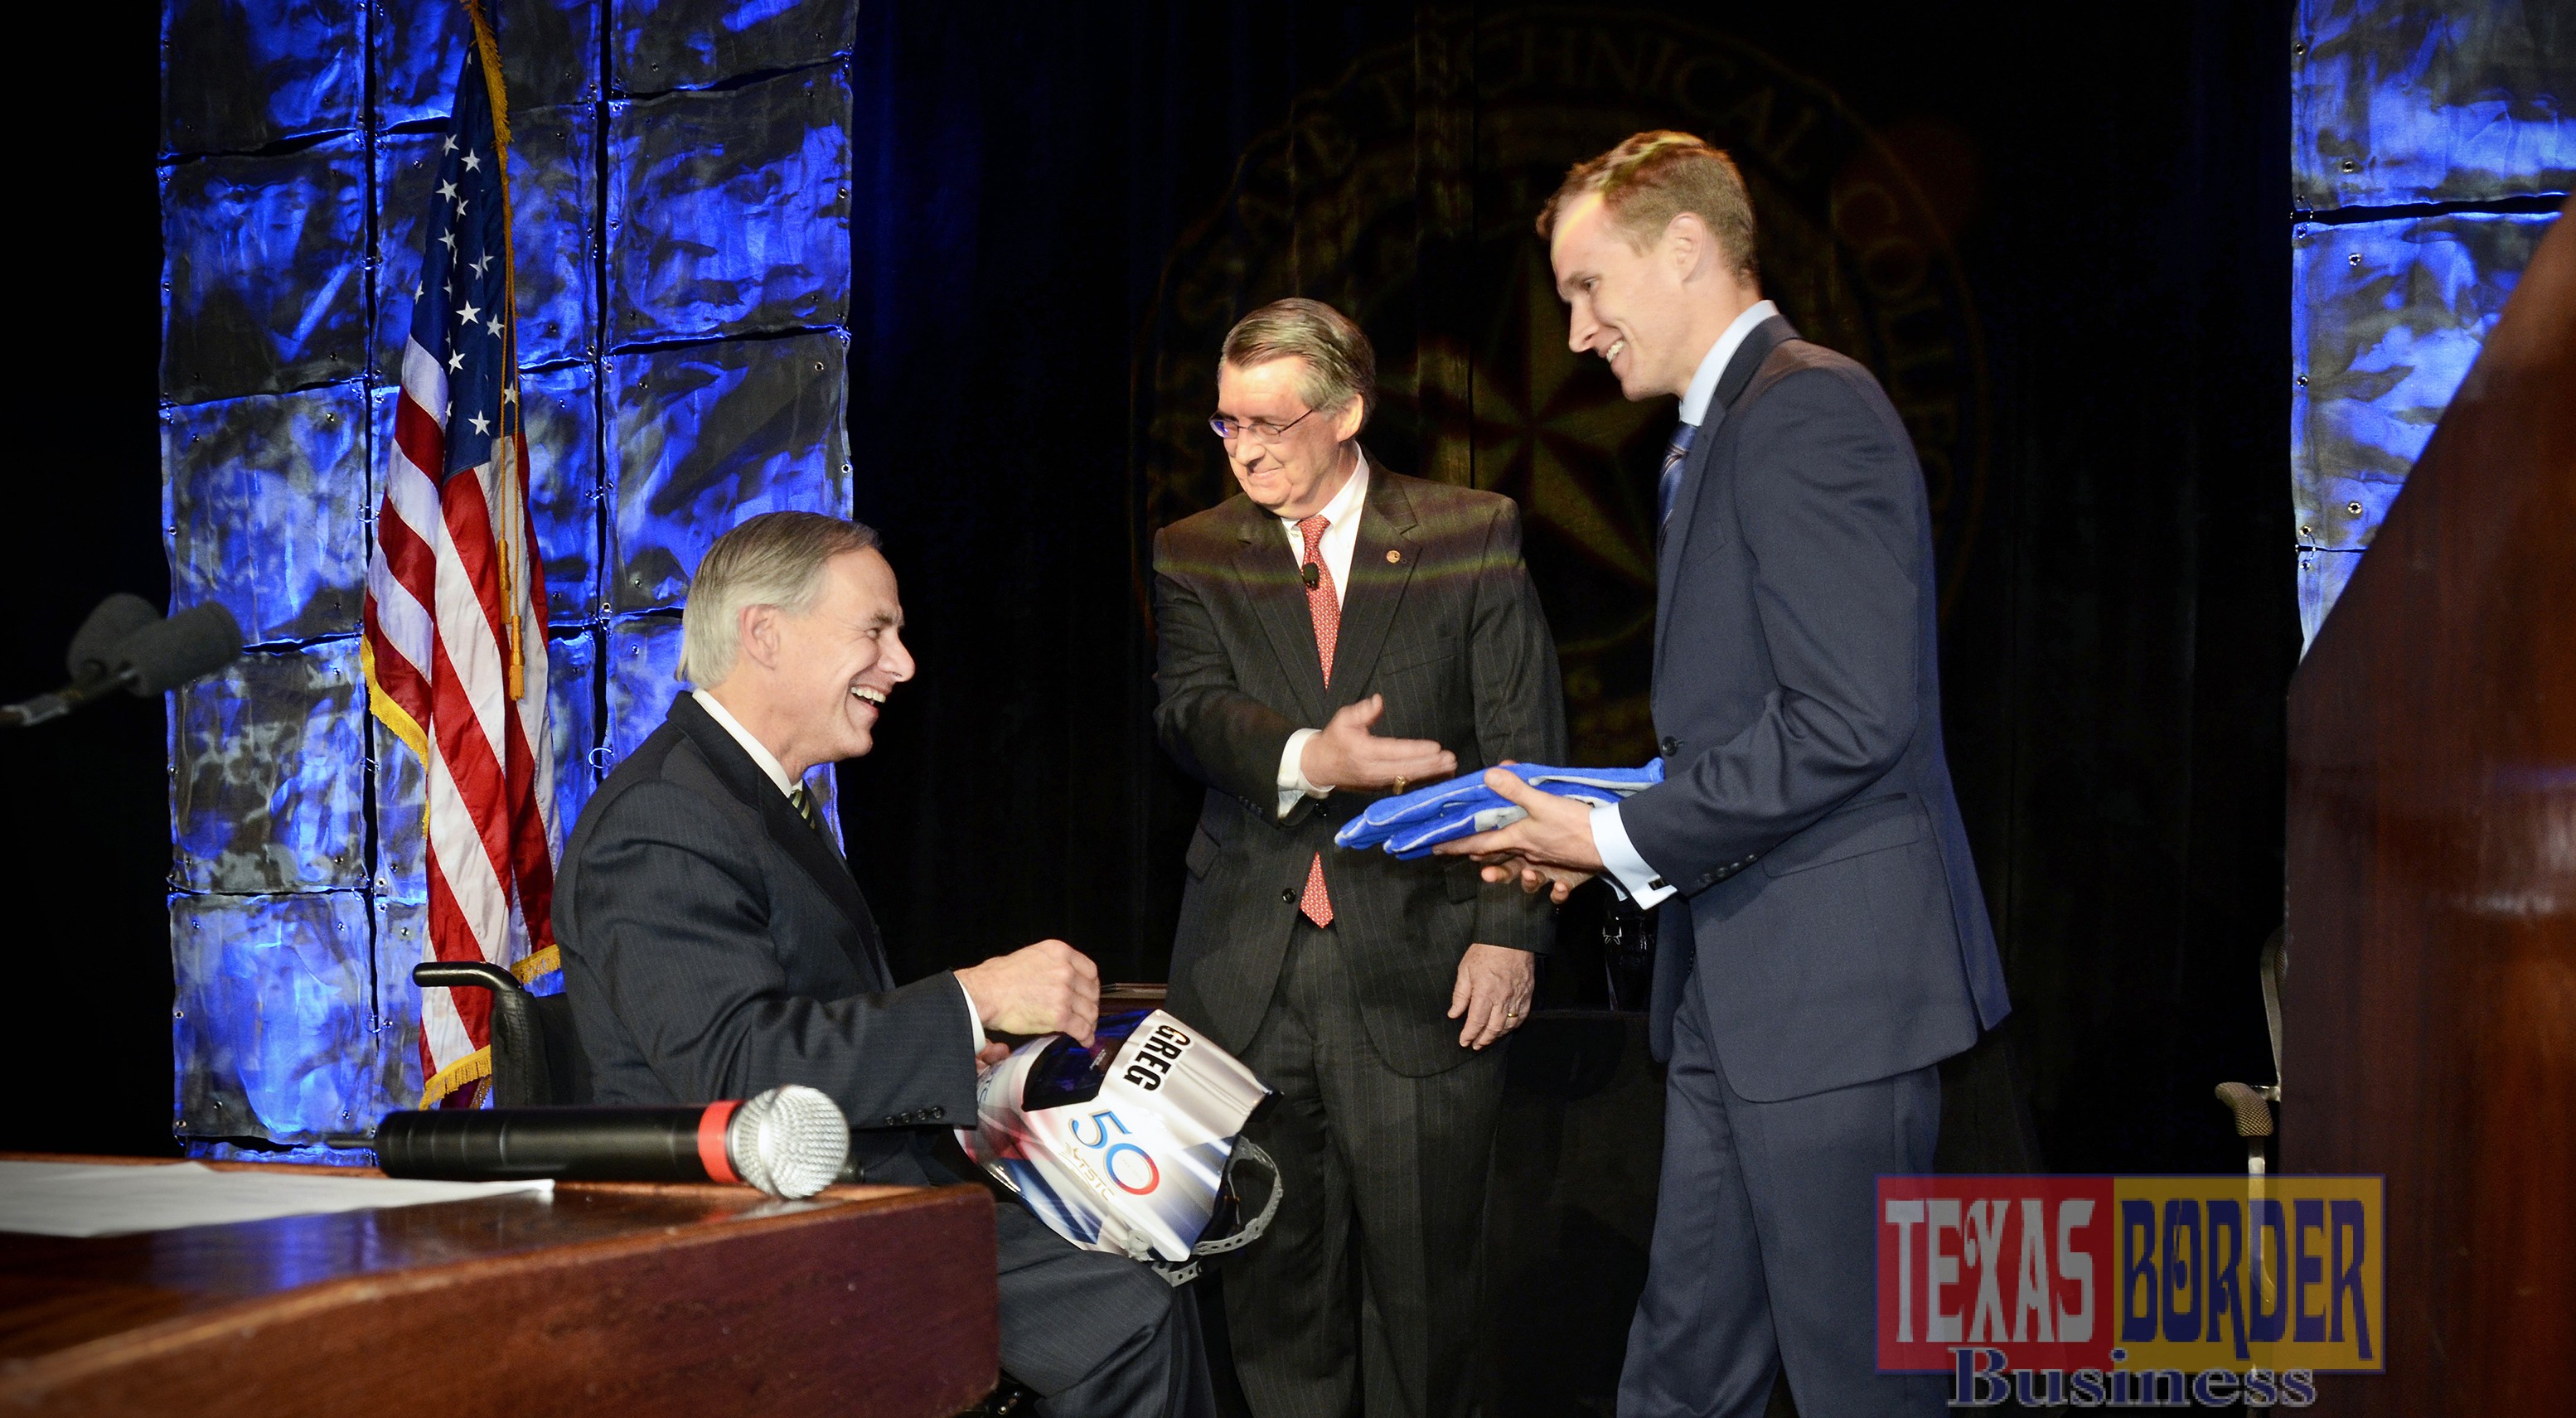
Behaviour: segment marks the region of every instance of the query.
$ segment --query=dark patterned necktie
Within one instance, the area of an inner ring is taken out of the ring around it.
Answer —
[[[1680,486],[1686,458],[1698,430],[1696,425],[1685,422],[1678,425],[1669,444],[1660,471],[1658,489],[1659,504],[1658,527],[1668,520],[1673,510]]]

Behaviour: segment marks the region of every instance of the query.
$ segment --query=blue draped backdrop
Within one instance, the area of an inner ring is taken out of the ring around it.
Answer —
[[[163,17],[164,502],[176,601],[222,600],[256,645],[230,672],[175,696],[171,716],[175,1132],[202,1151],[281,1143],[304,1147],[419,1098],[418,994],[407,978],[425,934],[420,763],[368,717],[356,653],[363,582],[430,173],[468,34],[457,0],[172,0]],[[657,724],[670,696],[688,574],[711,539],[743,514],[778,508],[849,511],[851,467],[845,426],[855,0],[505,0],[493,7],[511,101],[513,227],[534,510],[547,572],[552,745],[566,830],[605,769]]]
[[[2576,13],[2554,0],[2302,0],[2292,36],[2294,361],[2291,453],[2302,632],[2313,640],[2576,177]]]

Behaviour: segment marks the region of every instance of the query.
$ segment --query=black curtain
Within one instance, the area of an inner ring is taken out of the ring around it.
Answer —
[[[42,99],[19,104],[20,158],[28,214],[12,242],[30,339],[21,353],[10,511],[0,522],[10,607],[0,634],[0,699],[21,700],[63,684],[66,643],[90,608],[112,591],[131,591],[159,604],[168,594],[158,462],[160,228],[156,179],[159,16],[156,6],[117,6],[82,12],[30,11],[24,42],[57,73]],[[164,889],[171,853],[163,705],[120,695],[34,729],[0,730],[0,818],[9,896],[4,963],[17,1020],[0,1035],[0,1066],[13,1087],[0,1147],[123,1154],[172,1154],[171,964]]]
[[[1562,312],[1529,282],[1539,251],[1528,217],[1562,168],[1640,125],[1695,126],[1745,151],[1766,225],[1765,271],[1793,318],[1881,370],[1919,437],[1940,510],[1949,749],[2018,1004],[2007,1034],[2053,1170],[2229,1170],[2241,1160],[2210,1085],[2268,1076],[2252,959],[2279,916],[2283,695],[2296,650],[2287,474],[2287,5],[2206,2],[2149,13],[1974,1],[1960,5],[1535,7],[1181,3],[1104,7],[869,5],[860,9],[850,419],[859,515],[886,532],[922,673],[895,697],[874,755],[842,770],[854,858],[907,972],[929,971],[1055,934],[1096,955],[1110,979],[1162,977],[1193,793],[1153,743],[1145,537],[1226,489],[1214,442],[1190,431],[1212,398],[1215,339],[1241,309],[1294,292],[1344,303],[1377,339],[1391,397],[1367,441],[1391,467],[1500,487],[1533,509],[1532,561],[1566,654],[1579,750],[1597,762],[1642,757],[1643,629],[1634,537],[1670,409],[1620,405],[1597,370],[1561,356]],[[158,714],[138,703],[7,740],[28,986],[77,1028],[19,1063],[39,1101],[7,1132],[13,1145],[139,1151],[168,1147],[167,809]],[[12,697],[50,686],[70,627],[109,588],[162,594],[152,420],[157,222],[150,184],[150,26],[109,42],[90,22],[79,42],[126,97],[40,151],[83,219],[34,293],[70,350],[72,400],[47,400],[12,561],[26,573],[7,666]],[[1546,988],[1559,1005],[1601,1001],[1583,906]]]
[[[2279,916],[2283,691],[2297,651],[2287,481],[2287,6],[2210,4],[2154,15],[1987,3],[1955,7],[1166,6],[1084,15],[895,5],[863,13],[859,180],[876,184],[854,239],[864,307],[851,391],[861,514],[888,531],[924,671],[899,697],[876,756],[845,768],[861,870],[914,971],[1059,934],[1099,957],[1109,978],[1161,979],[1194,793],[1152,744],[1145,537],[1228,490],[1212,441],[1191,431],[1212,398],[1215,341],[1242,309],[1293,292],[1342,302],[1372,330],[1391,397],[1367,441],[1387,464],[1508,490],[1559,530],[1533,532],[1531,556],[1567,655],[1579,752],[1614,762],[1643,757],[1641,591],[1615,530],[1636,520],[1670,410],[1620,412],[1596,369],[1547,369],[1563,316],[1529,294],[1534,206],[1563,167],[1650,121],[1776,149],[1747,161],[1770,212],[1763,258],[1792,317],[1877,366],[1910,412],[1942,505],[1948,742],[2019,1007],[2008,1033],[2053,1168],[2222,1169],[2242,1163],[2211,1085],[2268,1075],[2252,959]],[[1599,1002],[1584,910],[1573,909],[1551,999]],[[1920,311],[1881,261],[1931,260],[1938,298]],[[1901,188],[1909,211],[1891,222],[1872,203]]]

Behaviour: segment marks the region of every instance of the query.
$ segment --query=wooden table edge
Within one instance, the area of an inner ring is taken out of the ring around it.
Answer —
[[[463,1258],[438,1265],[340,1277],[177,1316],[35,1356],[0,1361],[0,1401],[26,1407],[41,1396],[110,1369],[211,1340],[217,1331],[308,1321],[327,1312],[385,1298],[422,1294],[492,1276],[556,1267],[568,1253],[598,1263],[637,1253],[717,1244],[749,1234],[801,1228],[847,1218],[852,1211],[960,1206],[989,1213],[993,1198],[983,1187],[961,1183],[942,1187],[839,1187],[808,1201],[774,1203],[783,1210],[766,1215],[736,1215],[536,1248],[501,1256]],[[621,1191],[666,1189],[655,1184],[566,1183]],[[244,1168],[318,1170],[302,1164],[235,1164]]]

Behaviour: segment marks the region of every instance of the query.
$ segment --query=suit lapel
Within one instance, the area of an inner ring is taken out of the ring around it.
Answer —
[[[1725,421],[1733,417],[1756,372],[1774,349],[1798,334],[1785,318],[1774,315],[1749,331],[1731,358],[1712,395],[1708,412],[1693,439],[1671,515],[1664,523],[1658,549],[1657,608],[1654,666],[1659,677],[1673,598],[1701,491],[1707,482]]]
[[[1276,517],[1245,498],[1237,530],[1239,539],[1236,572],[1246,597],[1277,658],[1283,679],[1295,698],[1300,722],[1321,723],[1325,717],[1325,693],[1318,649],[1297,562]]]
[[[861,945],[850,957],[863,978],[891,984],[874,918],[846,863],[823,835],[815,831],[739,744],[688,694],[675,698],[669,717],[692,741],[729,792],[757,814],[770,839],[816,882],[855,927]]]
[[[1388,471],[1371,459],[1369,482],[1342,602],[1332,687],[1327,698],[1335,708],[1355,701],[1383,647],[1420,555],[1410,502]]]

